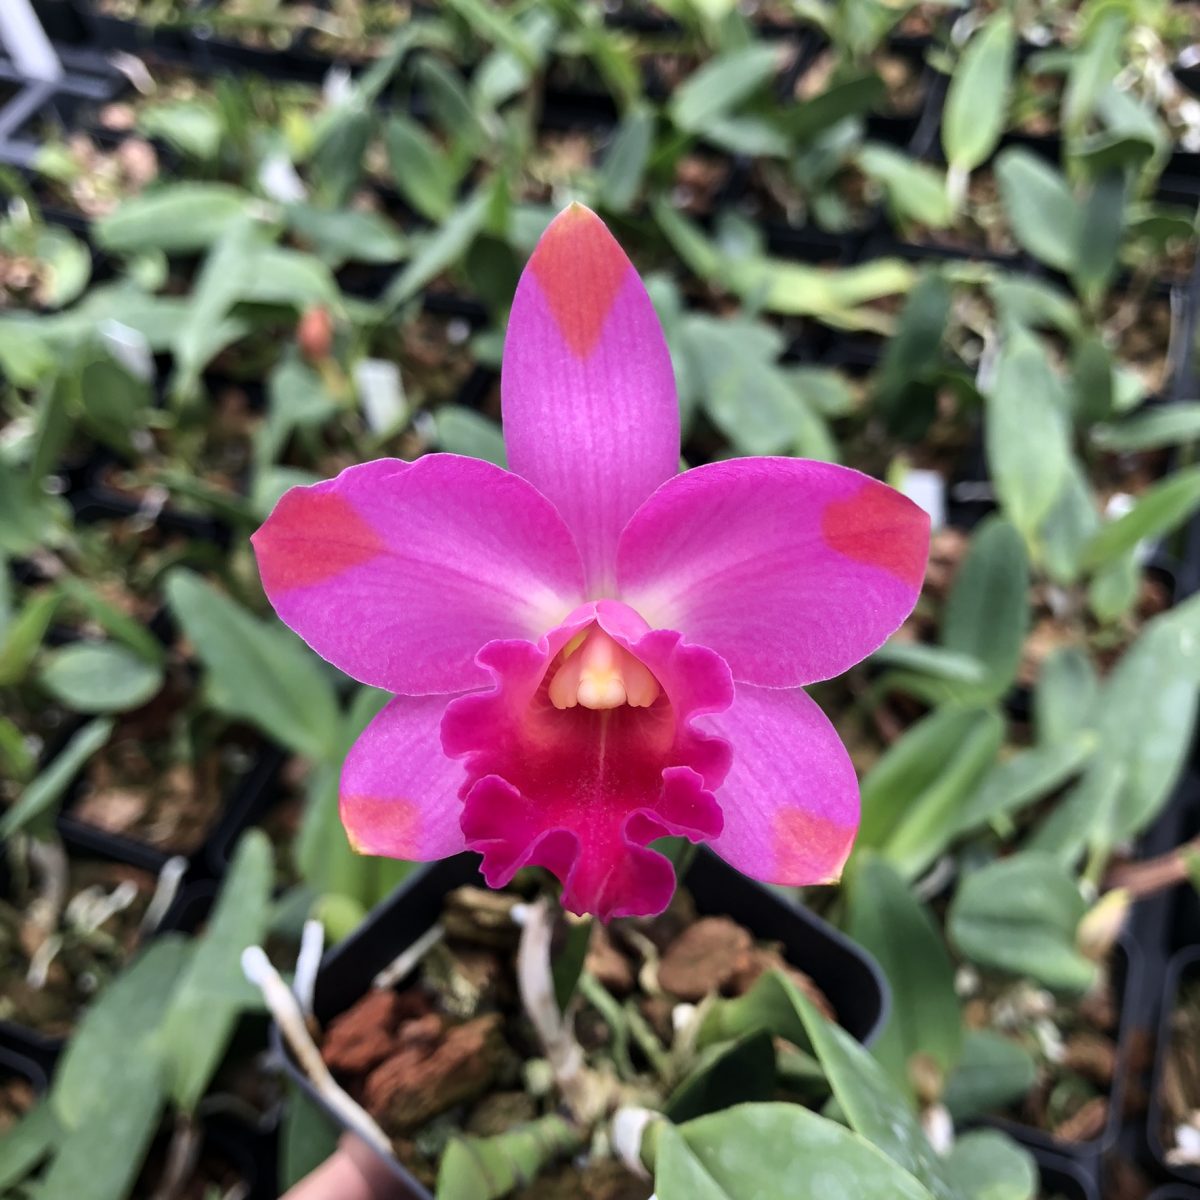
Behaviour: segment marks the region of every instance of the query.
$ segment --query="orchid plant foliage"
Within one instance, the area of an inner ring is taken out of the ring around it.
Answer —
[[[503,887],[522,866],[541,865],[560,878],[567,908],[608,918],[660,912],[675,889],[673,867],[648,844],[671,834],[709,845],[736,868],[757,879],[798,886],[837,880],[858,828],[859,789],[847,751],[804,685],[839,674],[881,645],[916,604],[928,551],[929,519],[906,497],[868,476],[828,463],[782,458],[737,459],[679,472],[679,414],[671,361],[659,322],[636,271],[598,216],[575,204],[550,223],[521,277],[510,316],[502,368],[503,427],[511,470],[451,454],[364,463],[331,480],[287,491],[253,539],[264,587],[279,616],[319,653],[355,679],[396,694],[349,752],[341,780],[341,816],[353,846],[366,853],[421,861],[475,850],[489,884]]]

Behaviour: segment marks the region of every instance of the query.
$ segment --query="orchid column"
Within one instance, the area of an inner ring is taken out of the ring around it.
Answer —
[[[656,914],[668,904],[675,882],[671,865],[647,844],[668,834],[706,843],[746,875],[796,886],[837,880],[858,828],[858,787],[846,750],[803,686],[839,674],[877,648],[902,623],[917,599],[928,550],[928,518],[901,494],[860,473],[825,463],[779,458],[734,459],[678,474],[680,420],[669,353],[648,296],[633,267],[598,217],[574,204],[547,228],[518,285],[505,344],[502,383],[504,431],[512,471],[447,453],[355,465],[331,481],[288,491],[253,539],[264,586],[281,618],[346,674],[396,694],[347,756],[340,809],[351,842],[363,852],[421,861],[476,850],[489,884],[502,887],[524,865],[545,866],[561,880],[567,908],[601,917]]]

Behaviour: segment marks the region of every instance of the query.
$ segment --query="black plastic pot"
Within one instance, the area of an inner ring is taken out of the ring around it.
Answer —
[[[867,953],[821,919],[743,876],[707,850],[696,855],[685,879],[699,913],[727,915],[754,934],[780,944],[788,961],[804,970],[828,998],[844,1028],[858,1040],[869,1044],[886,1021],[891,999],[881,969]],[[315,986],[314,1015],[323,1026],[349,1008],[370,989],[373,978],[440,918],[446,893],[462,885],[486,886],[478,871],[476,855],[464,854],[431,865],[412,877],[388,900],[377,907],[353,935],[330,951],[322,962]],[[342,1118],[325,1104],[285,1046],[278,1027],[272,1027],[272,1041],[289,1074],[338,1127],[346,1127]],[[429,1194],[392,1155],[380,1155],[395,1177],[420,1200],[432,1200]]]
[[[1134,939],[1127,936],[1118,943],[1114,950],[1114,989],[1119,999],[1120,1014],[1117,1032],[1117,1061],[1109,1097],[1107,1120],[1101,1133],[1093,1139],[1077,1142],[1066,1141],[1042,1130],[1007,1117],[989,1117],[987,1123],[1007,1133],[1020,1143],[1034,1150],[1082,1161],[1095,1160],[1113,1148],[1121,1132],[1126,1078],[1131,1047],[1131,1038],[1139,1008],[1140,990],[1143,979],[1141,952]]]
[[[276,747],[268,745],[260,755],[254,767],[241,781],[227,802],[220,818],[208,838],[203,851],[204,862],[208,870],[218,878],[223,876],[230,862],[238,839],[244,831],[259,820],[277,799],[279,775],[288,758],[287,754]]]
[[[1147,1142],[1154,1160],[1169,1178],[1200,1188],[1200,1166],[1175,1166],[1166,1162],[1168,1149],[1163,1135],[1167,1118],[1163,1102],[1164,1075],[1171,1041],[1171,1023],[1181,988],[1184,983],[1200,977],[1200,946],[1195,944],[1172,957],[1167,966],[1162,994],[1163,998],[1156,1045],[1156,1054],[1151,1084],[1150,1102],[1147,1115]]]
[[[1072,1160],[1044,1152],[1035,1152],[1034,1156],[1038,1167],[1042,1197],[1059,1197],[1063,1200],[1100,1200],[1100,1193],[1095,1172]]]
[[[0,1077],[18,1077],[27,1081],[38,1095],[44,1094],[48,1086],[48,1075],[38,1062],[14,1049],[0,1044]]]
[[[1158,1189],[1152,1193],[1146,1200],[1200,1200],[1200,1188],[1195,1188],[1184,1185],[1171,1184]]]

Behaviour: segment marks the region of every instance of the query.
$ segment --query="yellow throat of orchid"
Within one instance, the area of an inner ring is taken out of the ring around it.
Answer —
[[[561,710],[580,706],[595,710],[613,709],[627,704],[633,707],[650,707],[662,692],[659,683],[647,667],[615,641],[597,625],[592,625],[569,642],[560,655],[561,663],[550,682],[549,697],[555,707]]]

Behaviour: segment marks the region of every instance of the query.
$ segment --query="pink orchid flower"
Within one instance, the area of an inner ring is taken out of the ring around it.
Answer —
[[[679,414],[669,351],[642,281],[599,217],[575,204],[555,218],[537,246],[517,288],[502,360],[503,427],[511,470],[447,453],[354,465],[332,480],[288,491],[253,539],[265,591],[281,618],[323,656],[355,679],[396,694],[350,751],[341,778],[340,813],[352,845],[363,853],[424,861],[475,850],[489,885],[503,887],[522,866],[541,865],[561,879],[566,907],[602,918],[659,913],[675,889],[672,867],[647,844],[670,834],[706,843],[745,875],[789,886],[837,880],[858,829],[859,801],[855,771],[833,727],[802,686],[841,673],[882,644],[914,607],[929,546],[927,515],[902,495],[864,474],[826,463],[783,458],[732,459],[679,473]]]

